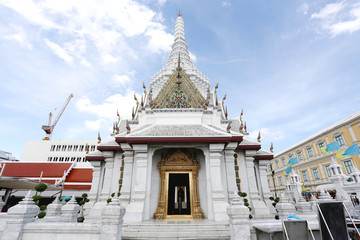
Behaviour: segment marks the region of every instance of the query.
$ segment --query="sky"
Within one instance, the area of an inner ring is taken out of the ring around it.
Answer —
[[[194,63],[200,71],[210,78],[212,89],[219,80],[218,98],[227,93],[226,103],[230,118],[238,118],[242,108],[250,137],[256,139],[259,130],[262,136],[262,149],[269,150],[272,141],[276,153],[360,110],[360,2],[355,0],[282,1],[208,0],[144,0],[140,1],[120,0],[61,0],[0,0],[0,149],[11,153],[20,160],[26,140],[41,140],[45,136],[41,126],[47,124],[49,111],[56,116],[70,93],[75,94],[54,130],[52,140],[96,140],[99,131],[103,140],[109,138],[118,108],[122,119],[130,118],[134,92],[138,95],[143,91],[142,82],[149,86],[150,79],[158,72],[167,61],[173,40],[174,26],[178,11],[181,10],[185,25],[186,41]]]

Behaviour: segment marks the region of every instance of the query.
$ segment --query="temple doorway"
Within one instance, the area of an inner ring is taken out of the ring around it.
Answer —
[[[201,208],[198,187],[198,176],[200,165],[195,156],[184,150],[178,149],[176,150],[170,150],[167,154],[162,156],[161,160],[158,165],[160,175],[159,198],[157,208],[153,216],[155,219],[174,218],[186,218],[190,217],[195,218],[204,218],[204,214]]]
[[[189,181],[189,173],[169,173],[168,190],[168,202],[167,215],[191,215],[190,196],[190,190],[191,192]]]

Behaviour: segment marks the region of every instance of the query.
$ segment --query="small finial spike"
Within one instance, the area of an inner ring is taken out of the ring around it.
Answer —
[[[226,99],[227,94],[225,90],[225,94],[222,100],[223,101],[227,100]]]
[[[261,141],[261,137],[260,130],[258,134],[257,140],[260,144]]]
[[[178,16],[179,17],[183,16],[182,15],[181,11],[179,9]]]
[[[131,130],[128,120],[126,120],[126,125],[127,133],[128,135],[131,131]]]
[[[100,132],[98,132],[98,144],[101,143],[101,139]]]
[[[272,154],[273,152],[273,142],[271,142],[270,151]]]
[[[85,146],[86,154],[90,153],[89,152],[89,146],[87,142]]]
[[[217,81],[217,83],[215,87],[215,89],[217,89],[219,85],[219,81]]]
[[[246,120],[244,126],[244,131],[247,132],[247,129]]]
[[[232,133],[230,132],[231,126],[231,122],[229,122],[226,129],[227,133]]]
[[[243,109],[241,109],[240,119],[243,115]]]

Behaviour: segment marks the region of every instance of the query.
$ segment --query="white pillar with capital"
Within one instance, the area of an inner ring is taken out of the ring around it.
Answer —
[[[228,199],[231,200],[235,191],[237,191],[236,180],[235,170],[234,165],[234,158],[235,150],[238,144],[239,143],[231,142],[225,148],[225,165],[226,169],[227,187]]]
[[[120,202],[126,207],[128,203],[129,204],[130,200],[131,190],[132,181],[132,177],[134,158],[134,153],[132,148],[129,144],[125,143],[120,143],[121,147],[124,152],[123,151],[124,159],[124,171],[123,176],[122,187],[120,193]]]
[[[226,214],[226,210],[229,205],[225,200],[223,185],[221,181],[222,177],[221,176],[221,154],[224,148],[224,144],[210,144],[209,148],[210,150],[210,156],[209,163],[210,167],[211,189],[211,193],[214,211],[214,215],[215,221],[228,221],[228,215]]]
[[[256,150],[246,150],[245,153],[245,158],[247,174],[248,177],[249,191],[248,195],[250,199],[250,204],[253,206],[254,218],[271,218],[270,210],[266,205],[264,201],[260,197],[258,188],[257,179],[255,174],[254,159],[254,155],[256,154]]]
[[[138,222],[143,220],[143,215],[145,199],[145,194],[147,177],[148,155],[148,148],[147,144],[133,144],[134,157],[133,174],[131,189],[131,199],[130,203],[126,208],[126,214],[124,218],[125,221],[134,222]]]

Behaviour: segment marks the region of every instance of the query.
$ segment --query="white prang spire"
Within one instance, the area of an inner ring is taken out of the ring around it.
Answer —
[[[165,66],[151,79],[150,83],[150,87],[152,90],[153,98],[155,98],[158,94],[165,83],[176,68],[177,67],[179,54],[180,54],[180,58],[181,66],[185,71],[203,96],[205,99],[207,94],[210,83],[209,79],[198,70],[193,64],[185,41],[185,37],[184,22],[181,16],[181,13],[179,12],[175,25],[174,41],[170,55],[168,60]]]

